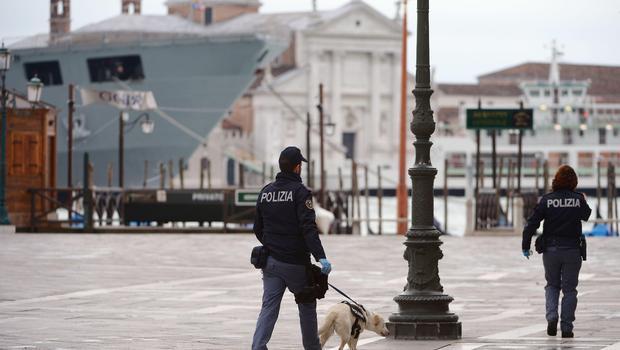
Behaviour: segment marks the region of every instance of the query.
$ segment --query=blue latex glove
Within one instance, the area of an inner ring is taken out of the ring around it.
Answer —
[[[326,275],[327,275],[330,273],[331,269],[331,263],[325,258],[319,260],[319,263],[322,265],[321,272],[322,273]]]
[[[530,250],[523,250],[522,252],[524,257],[526,257],[529,261],[529,257],[532,255],[532,251]]]

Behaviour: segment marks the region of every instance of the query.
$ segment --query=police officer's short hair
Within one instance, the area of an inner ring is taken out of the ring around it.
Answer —
[[[282,172],[293,172],[296,166],[301,163],[294,164],[287,158],[281,157],[279,160],[279,167]]]

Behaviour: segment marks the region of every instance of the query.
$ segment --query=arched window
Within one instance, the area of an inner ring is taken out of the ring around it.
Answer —
[[[64,2],[61,0],[59,1],[57,1],[55,5],[56,7],[56,14],[60,16],[64,15]]]

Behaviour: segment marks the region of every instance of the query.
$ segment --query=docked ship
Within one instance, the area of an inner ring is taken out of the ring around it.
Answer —
[[[141,15],[140,0],[122,0],[123,14],[70,31],[70,0],[51,0],[50,33],[32,36],[15,42],[9,46],[14,58],[13,68],[7,73],[7,87],[18,90],[36,75],[45,85],[43,99],[60,109],[57,143],[58,161],[58,187],[67,184],[67,143],[68,137],[67,106],[69,83],[77,88],[73,129],[73,186],[82,183],[82,156],[87,151],[94,164],[94,184],[101,186],[107,185],[106,167],[111,163],[118,170],[119,110],[104,104],[82,105],[79,90],[84,89],[112,91],[117,90],[151,91],[158,108],[145,112],[127,112],[124,140],[124,186],[141,186],[146,178],[150,187],[158,185],[159,163],[189,157],[200,147],[204,147],[207,136],[254,80],[257,69],[281,54],[288,44],[275,27],[261,32],[238,29],[232,31],[221,25],[228,19],[259,11],[259,0],[168,0],[168,15]],[[148,128],[132,127],[145,122],[151,123]]]
[[[597,187],[597,164],[600,162],[602,182],[605,187],[607,164],[620,165],[620,66],[608,66],[560,63],[562,54],[554,43],[551,47],[551,58],[549,63],[525,63],[480,76],[477,84],[452,84],[440,83],[434,85],[433,107],[436,112],[437,130],[433,136],[432,161],[442,170],[444,159],[448,159],[448,182],[451,189],[465,189],[473,187],[473,180],[467,181],[467,174],[473,175],[476,151],[475,132],[465,129],[466,109],[476,109],[479,103],[484,108],[500,108],[517,109],[522,102],[524,107],[534,111],[533,130],[524,130],[523,137],[522,185],[526,188],[533,188],[536,184],[536,173],[542,174],[542,165],[546,159],[551,175],[561,164],[568,164],[575,168],[580,177],[580,189],[592,189]],[[505,188],[509,162],[517,163],[518,130],[503,130],[497,132],[497,166],[503,160],[503,174],[501,186]],[[490,188],[492,169],[491,148],[492,140],[490,131],[481,130],[481,157],[486,178],[485,186]],[[436,187],[442,186],[444,171],[439,171]],[[538,184],[542,189],[542,179]]]

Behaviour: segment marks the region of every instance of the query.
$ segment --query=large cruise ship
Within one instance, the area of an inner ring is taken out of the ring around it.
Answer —
[[[60,112],[57,143],[58,159],[58,186],[65,186],[67,182],[67,138],[68,132],[67,113],[68,85],[73,83],[77,88],[73,132],[73,186],[82,182],[82,156],[88,151],[95,167],[94,176],[95,185],[103,186],[107,184],[106,168],[110,163],[118,170],[119,110],[107,105],[83,105],[80,96],[80,89],[152,91],[158,108],[147,112],[149,121],[155,123],[152,132],[146,134],[134,121],[144,122],[148,117],[137,111],[129,112],[124,140],[124,186],[142,186],[145,176],[145,161],[149,162],[146,176],[150,186],[156,186],[159,169],[158,163],[188,157],[204,144],[210,131],[229,112],[232,105],[254,80],[256,70],[279,55],[288,45],[287,38],[280,37],[276,28],[261,33],[245,31],[241,27],[232,32],[224,25],[227,19],[258,11],[260,4],[257,0],[198,1],[168,0],[169,15],[140,15],[140,0],[123,0],[123,14],[75,30],[69,31],[69,0],[52,0],[50,33],[22,39],[9,45],[14,57],[14,63],[7,75],[7,87],[19,90],[36,74],[45,84],[43,99],[59,108]],[[212,150],[204,149],[206,156]]]

